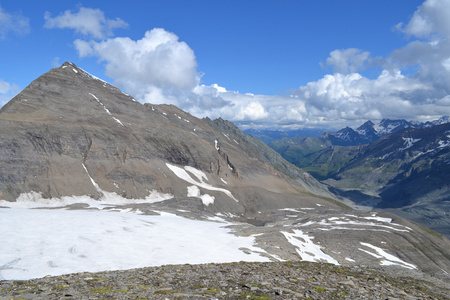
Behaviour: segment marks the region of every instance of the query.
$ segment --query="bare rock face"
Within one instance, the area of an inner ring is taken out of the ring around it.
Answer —
[[[118,198],[131,200],[123,208],[139,210],[145,214],[156,214],[163,211],[194,219],[220,218],[234,224],[229,226],[237,236],[255,236],[255,243],[269,260],[306,260],[352,266],[362,265],[383,266],[421,271],[447,278],[450,271],[450,240],[397,217],[359,212],[350,212],[350,208],[335,200],[333,195],[315,179],[287,162],[262,142],[244,134],[233,124],[224,120],[198,119],[174,106],[141,104],[115,87],[87,73],[71,63],[64,63],[61,67],[53,69],[34,81],[0,110],[0,200],[15,201],[45,199],[49,201],[70,197],[86,196],[105,201]],[[83,209],[83,204],[72,203],[69,209]],[[144,204],[133,199],[149,199]],[[7,263],[0,268],[9,268]],[[156,199],[167,199],[163,203]]]
[[[287,204],[295,206],[318,201],[335,206],[312,195],[311,191],[331,196],[320,184],[302,174],[300,170],[285,162],[278,154],[244,134],[231,123],[221,120],[214,121],[197,119],[174,106],[142,104],[113,86],[89,74],[69,62],[60,67],[53,69],[37,79],[0,110],[0,166],[0,198],[13,201],[23,193],[37,192],[45,198],[59,198],[65,196],[90,195],[97,199],[102,197],[102,191],[115,193],[129,199],[144,198],[154,191],[179,197],[187,197],[187,188],[193,184],[181,178],[179,172],[186,172],[185,167],[192,167],[207,174],[206,178],[196,178],[194,173],[187,174],[197,182],[205,182],[200,187],[200,194],[208,194],[216,199],[210,206],[211,210],[224,209],[234,212],[242,212],[265,208],[283,207]],[[277,171],[272,163],[276,160],[282,161]],[[290,178],[282,172],[288,170]],[[261,154],[261,145],[266,151]],[[177,166],[171,169],[169,165]]]

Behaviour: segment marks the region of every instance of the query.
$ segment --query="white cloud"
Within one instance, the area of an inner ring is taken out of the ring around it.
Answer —
[[[354,48],[348,48],[350,49],[336,50],[332,51],[326,61],[326,65],[333,66],[334,72],[343,73],[350,73],[358,71],[364,69],[370,61],[370,52]]]
[[[190,112],[196,116],[215,118],[221,117],[228,120],[241,123],[250,123],[254,124],[261,123],[269,123],[281,125],[286,123],[301,122],[306,111],[303,101],[295,99],[291,97],[276,95],[265,95],[241,94],[238,92],[228,91],[223,87],[214,84],[210,86],[202,85],[198,86],[193,90],[194,94],[194,98],[203,100],[185,108]]]
[[[19,91],[19,87],[17,85],[9,83],[1,79],[0,80],[0,107],[2,106],[15,96]]]
[[[413,39],[402,48],[393,50],[388,57],[372,57],[369,51],[354,48],[333,50],[326,61],[325,65],[333,67],[334,73],[287,92],[287,95],[266,95],[240,94],[215,84],[208,86],[201,84],[194,51],[184,42],[180,42],[177,35],[160,28],[147,31],[142,39],[136,41],[126,37],[108,39],[101,41],[76,40],[74,44],[80,57],[93,56],[105,63],[106,75],[113,79],[115,84],[142,102],[173,104],[198,117],[223,118],[241,124],[250,124],[254,126],[291,126],[319,124],[336,128],[349,125],[359,125],[368,119],[377,120],[384,118],[427,119],[450,114],[450,17],[450,1],[427,0],[420,6],[407,24],[399,24],[395,27]],[[360,72],[374,67],[382,69],[377,78],[367,78]]]
[[[20,35],[28,34],[30,30],[29,19],[24,17],[19,13],[6,13],[0,5],[0,39],[5,39],[7,34],[10,32],[13,32]]]
[[[2,80],[1,78],[0,80],[0,94],[4,94],[8,92],[11,88],[11,84]]]
[[[60,58],[58,57],[54,57],[51,63],[51,65],[55,68],[61,66]]]
[[[307,118],[317,120],[323,117],[322,121],[331,123],[341,120],[353,121],[358,122],[369,119],[394,118],[410,118],[417,115],[429,115],[434,111],[426,100],[415,97],[416,93],[422,94],[430,91],[430,87],[415,78],[403,76],[399,69],[391,72],[385,70],[375,79],[369,79],[357,73],[327,75],[323,78],[315,82],[311,82],[294,91],[293,94],[296,98],[305,102]],[[440,113],[450,113],[450,107]]]
[[[413,39],[405,47],[393,50],[387,58],[371,58],[369,52],[352,48],[332,51],[325,64],[334,67],[335,74],[326,74],[323,78],[300,87],[292,92],[295,98],[305,103],[306,112],[303,116],[310,121],[315,120],[332,124],[342,120],[357,123],[369,119],[394,118],[416,119],[433,118],[450,114],[450,105],[448,98],[450,91],[450,17],[450,2],[441,0],[427,0],[419,7],[407,24],[397,24],[396,28]],[[370,79],[356,72],[369,68],[382,66],[383,70],[377,78]]]
[[[66,28],[73,29],[77,32],[85,36],[91,36],[96,39],[103,39],[113,35],[113,29],[120,28],[124,28],[128,26],[128,24],[119,18],[114,19],[116,20],[107,19],[102,11],[98,9],[80,7],[78,12],[74,13],[72,11],[68,10],[56,17],[52,18],[50,12],[45,12],[44,18],[45,20],[44,28]]]
[[[427,39],[435,35],[442,37],[450,37],[450,2],[446,0],[427,0],[420,6],[418,8],[407,25],[400,23],[395,27],[408,35]]]
[[[129,38],[112,38],[100,42],[76,40],[74,44],[81,56],[93,55],[98,57],[100,61],[105,62],[106,75],[114,79],[116,84],[143,102],[162,102],[165,98],[171,102],[179,102],[175,98],[182,92],[192,90],[198,83],[200,76],[196,69],[197,63],[193,50],[184,42],[180,42],[175,34],[168,32],[163,29],[157,28],[146,32],[142,39],[135,41]]]

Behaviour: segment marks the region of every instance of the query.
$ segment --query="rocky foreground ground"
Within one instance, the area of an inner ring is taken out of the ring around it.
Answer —
[[[80,273],[22,281],[0,281],[0,299],[146,299],[450,299],[450,284],[430,277],[417,277],[391,276],[376,270],[357,267],[345,267],[326,264],[299,262],[260,263],[241,263],[190,265],[172,265],[120,271],[108,271],[96,273]]]

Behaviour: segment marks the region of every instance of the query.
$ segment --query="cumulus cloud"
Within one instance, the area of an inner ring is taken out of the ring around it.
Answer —
[[[404,32],[409,36],[414,36],[421,38],[429,39],[432,35],[437,35],[437,38],[444,38],[450,36],[450,22],[449,18],[450,12],[450,3],[445,0],[427,0],[420,6],[418,8],[410,20],[406,25],[402,23],[397,24],[396,28]]]
[[[120,28],[124,28],[128,26],[128,24],[119,18],[114,19],[116,20],[107,19],[102,11],[98,9],[80,7],[78,12],[74,13],[72,11],[68,10],[56,17],[52,18],[50,12],[45,12],[44,18],[45,20],[44,28],[66,28],[73,29],[77,32],[85,36],[91,36],[96,39],[103,39],[113,35],[113,29]]]
[[[370,52],[354,48],[348,48],[350,49],[336,50],[332,51],[326,61],[326,65],[333,67],[335,73],[349,73],[356,72],[363,69],[367,67],[371,60],[370,57]]]
[[[322,118],[323,123],[327,122],[332,123],[337,120],[358,121],[370,119],[374,120],[384,118],[410,118],[412,114],[429,114],[433,112],[426,101],[420,101],[414,96],[418,92],[426,92],[430,90],[429,86],[422,83],[417,79],[405,76],[398,70],[391,72],[385,70],[375,79],[369,79],[357,73],[345,74],[338,73],[333,75],[327,75],[323,78],[315,82],[311,82],[292,92],[294,97],[305,102],[306,109],[309,118],[317,119]]]
[[[323,123],[333,124],[343,120],[356,123],[369,119],[375,120],[383,118],[428,119],[450,114],[450,103],[449,99],[450,89],[450,17],[450,2],[442,0],[426,0],[416,11],[409,22],[397,24],[395,28],[406,34],[411,40],[408,44],[399,49],[394,49],[390,55],[385,58],[371,58],[369,52],[351,48],[332,51],[326,62],[326,66],[332,66],[335,74],[327,74],[323,78],[300,87],[292,91],[294,98],[305,103],[306,111],[305,118]],[[378,78],[370,79],[356,72],[372,67],[383,67]]]
[[[417,10],[407,24],[397,24],[396,28],[409,37],[410,41],[402,48],[393,50],[387,57],[372,57],[369,51],[354,48],[333,50],[324,64],[333,68],[333,74],[327,74],[322,78],[279,95],[265,95],[243,94],[229,90],[216,84],[208,86],[201,83],[201,76],[197,69],[197,62],[193,50],[175,34],[160,28],[147,31],[141,39],[135,40],[125,37],[110,38],[100,41],[78,39],[74,43],[80,57],[93,56],[105,64],[106,75],[113,79],[116,85],[131,94],[141,102],[174,104],[197,117],[224,118],[242,125],[282,127],[304,125],[317,125],[338,128],[349,125],[359,125],[368,119],[377,120],[384,118],[428,119],[450,114],[450,18],[447,18],[450,5],[449,1],[427,0]],[[375,67],[381,72],[374,78],[366,78],[361,71]]]
[[[428,84],[433,87],[433,92],[429,96],[430,100],[446,96],[450,91],[450,67],[449,63],[450,55],[450,17],[450,2],[442,0],[427,0],[416,11],[410,21],[406,24],[398,23],[397,28],[412,38],[417,38],[402,48],[395,50],[389,58],[390,63],[405,68],[412,67],[417,68],[417,72],[413,76],[418,78],[423,82]]]
[[[114,79],[114,83],[139,99],[145,102],[178,104],[183,94],[193,89],[199,83],[200,75],[197,71],[197,62],[193,50],[184,42],[180,41],[177,35],[160,28],[156,28],[151,31],[147,31],[142,39],[136,41],[129,38],[111,38],[100,42],[76,40],[74,44],[81,57],[90,55],[98,57],[100,61],[105,63],[106,75]]]
[[[0,80],[0,94],[4,94],[8,92],[11,88],[11,84],[8,84],[10,83],[3,81],[1,78]]]
[[[19,89],[17,85],[9,83],[1,79],[0,80],[0,106],[2,106],[6,103],[12,98],[19,92]]]
[[[24,17],[19,13],[9,13],[3,10],[3,9],[0,5],[0,39],[5,39],[7,34],[10,32],[13,32],[17,34],[22,35],[28,34],[30,30],[29,19]]]

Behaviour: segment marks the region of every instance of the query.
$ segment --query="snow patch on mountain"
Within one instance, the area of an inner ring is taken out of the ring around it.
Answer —
[[[404,145],[405,147],[398,149],[401,151],[411,148],[414,144],[421,140],[420,138],[418,139],[410,138],[406,138],[402,137],[402,138],[404,141]]]
[[[295,247],[297,252],[300,256],[303,261],[320,262],[325,262],[330,263],[335,265],[339,265],[338,261],[332,257],[326,254],[322,251],[320,246],[315,244],[312,240],[315,238],[306,234],[301,230],[293,230],[293,233],[283,231],[281,232],[291,244]]]
[[[404,232],[413,231],[408,227],[403,225],[392,223],[392,219],[373,216],[369,217],[360,217],[353,215],[349,215],[345,216],[333,217],[319,221],[309,221],[299,226],[305,227],[313,225],[320,225],[320,230],[336,230],[340,229],[353,230],[382,230],[387,232],[391,232],[389,230]],[[346,227],[341,226],[346,224]]]
[[[14,203],[12,202],[4,200],[0,200],[0,206],[16,208],[16,207],[23,208],[60,208],[75,204],[85,204],[87,208],[91,208],[102,209],[111,207],[113,205],[125,205],[129,204],[152,203],[161,202],[175,197],[171,194],[161,193],[155,190],[150,191],[147,197],[140,199],[128,199],[121,196],[114,192],[107,192],[100,189],[103,196],[98,200],[86,195],[78,196],[64,196],[60,198],[46,198],[42,197],[42,194],[34,191],[27,193],[21,193]]]
[[[205,174],[203,172],[192,167],[186,166],[185,169],[166,163],[166,165],[176,176],[185,181],[189,183],[208,190],[222,192],[237,202],[239,201],[234,197],[230,191],[222,188],[215,187],[207,183],[203,182],[203,178],[207,178]],[[188,170],[196,176],[200,181],[200,182],[196,181],[185,171]]]
[[[449,147],[450,145],[450,135],[445,136],[449,139],[447,140],[441,140],[437,143],[439,143],[439,147],[437,148],[442,148]],[[446,133],[448,133],[447,131]]]
[[[96,101],[102,106],[108,115],[112,116],[113,119],[122,126],[124,126],[122,122],[118,119],[114,117],[111,113],[106,107],[94,94],[90,93],[88,94],[92,96],[93,96]]]
[[[367,250],[360,248],[358,249],[381,260],[380,263],[382,265],[395,265],[409,269],[418,269],[415,265],[405,262],[402,260],[393,255],[388,253],[384,250],[371,244],[367,243],[360,242],[360,244],[366,247],[373,249],[376,253],[371,252]]]
[[[193,197],[200,198],[205,206],[207,206],[214,203],[215,197],[208,194],[203,194],[202,196],[200,189],[195,185],[187,187],[188,190],[187,195],[189,197]]]
[[[191,173],[195,176],[196,176],[199,181],[203,182],[203,180],[209,181],[205,173],[195,168],[189,166],[185,166],[185,170]]]
[[[161,211],[159,216],[138,214],[129,212],[119,212],[95,210],[31,209],[12,205],[0,210],[0,239],[5,246],[0,253],[0,279],[19,280],[79,272],[94,272],[108,270],[118,270],[169,264],[182,264],[219,263],[241,261],[270,261],[267,257],[261,256],[265,251],[254,246],[255,236],[242,237],[231,234],[231,230],[225,227],[230,224],[222,222],[201,221],[188,219]],[[251,250],[244,253],[243,248]]]
[[[215,142],[215,148],[218,152],[220,149],[219,144],[217,140],[213,141]]]

